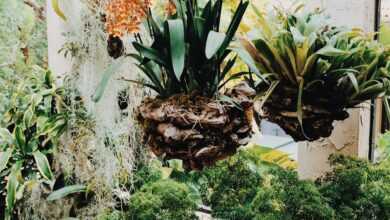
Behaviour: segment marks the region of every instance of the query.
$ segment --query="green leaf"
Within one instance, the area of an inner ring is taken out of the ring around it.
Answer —
[[[239,5],[236,10],[231,22],[226,33],[226,37],[220,49],[222,51],[223,51],[228,47],[230,43],[233,39],[244,15],[247,8],[249,4],[249,1],[244,1],[246,2],[240,1]]]
[[[305,80],[301,79],[299,85],[299,89],[297,105],[297,113],[298,121],[299,121],[303,136],[304,135],[307,139],[311,139],[306,136],[303,125],[303,113],[302,98],[304,87],[304,81]]]
[[[125,57],[121,57],[113,61],[113,63],[103,72],[101,81],[100,82],[93,97],[93,101],[95,102],[99,102],[102,97],[110,79],[112,76],[114,74],[119,71],[120,67],[124,64]]]
[[[50,165],[47,158],[44,154],[39,151],[37,151],[33,153],[34,158],[37,164],[38,169],[39,171],[43,176],[45,178],[49,180],[51,180],[53,179],[53,175],[51,170]]]
[[[12,155],[13,150],[12,148],[8,148],[5,152],[0,152],[0,172],[4,170],[7,166],[8,162]]]
[[[5,144],[12,145],[14,143],[14,139],[12,135],[9,131],[8,129],[4,128],[0,128],[0,144]]]
[[[47,199],[48,201],[52,201],[60,199],[65,197],[69,195],[74,193],[85,192],[87,188],[83,185],[74,185],[70,186],[67,186],[53,192],[49,195]]]
[[[169,30],[170,40],[170,45],[172,64],[176,77],[179,81],[183,72],[185,64],[185,59],[186,51],[185,46],[184,25],[182,20],[181,19],[177,19],[175,20],[169,20],[167,21]]]
[[[30,127],[32,124],[33,119],[34,117],[34,113],[32,109],[30,108],[28,108],[25,112],[23,118],[24,123],[26,127]]]
[[[43,99],[43,95],[41,94],[32,94],[31,97],[31,103],[33,107],[34,108],[38,106],[41,102]],[[49,90],[42,90],[44,91],[48,91],[52,92],[52,89],[47,89]]]
[[[352,72],[348,72],[347,75],[349,78],[352,84],[355,89],[356,93],[359,93],[360,89],[359,91],[359,85],[357,80],[355,76]]]
[[[26,145],[26,143],[25,136],[21,127],[17,126],[15,129],[15,134],[16,144],[22,152],[26,153],[25,149]]]
[[[316,52],[316,54],[324,56],[331,57],[343,55],[349,54],[347,53],[349,52],[338,49],[335,48],[330,46],[326,46],[328,47],[325,47]]]
[[[164,55],[155,49],[148,47],[145,46],[137,42],[133,42],[133,45],[136,50],[143,56],[146,58],[151,60],[163,66],[168,67],[166,60],[164,60]]]
[[[262,76],[262,75],[258,69],[254,60],[248,51],[247,51],[244,49],[235,47],[231,49],[237,53],[237,54],[243,62],[247,64],[250,70],[251,71],[252,71],[263,80],[267,83],[269,82]]]
[[[60,0],[51,0],[52,6],[54,11],[59,17],[65,21],[67,20],[67,19],[64,14],[60,7],[59,8],[59,3],[58,1]]]
[[[13,166],[11,174],[8,176],[8,180],[6,188],[7,188],[6,204],[7,206],[6,219],[11,219],[12,212],[16,202],[16,197],[17,189],[19,185],[19,183],[17,179],[18,172],[20,171],[20,163],[18,163]]]
[[[206,47],[206,56],[209,60],[211,58],[218,52],[222,45],[226,37],[227,36],[223,33],[216,32],[214,31],[210,31],[207,38]]]

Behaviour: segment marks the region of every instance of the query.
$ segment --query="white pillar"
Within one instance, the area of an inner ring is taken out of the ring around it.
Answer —
[[[99,14],[102,6],[91,9],[88,1],[72,0],[59,0],[60,7],[67,18],[65,22],[55,13],[51,4],[51,0],[47,0],[47,19],[49,62],[49,67],[61,80],[65,76],[69,76],[82,99],[85,107],[92,119],[89,128],[94,132],[85,138],[83,146],[78,146],[73,156],[77,159],[89,158],[89,161],[82,162],[89,170],[82,168],[75,175],[82,180],[86,178],[80,174],[84,172],[89,173],[91,178],[96,178],[98,182],[103,182],[108,185],[114,185],[119,172],[122,174],[126,171],[130,176],[133,169],[136,148],[142,147],[139,141],[133,108],[139,105],[144,93],[138,86],[118,79],[122,77],[129,79],[137,79],[139,71],[129,58],[123,65],[121,69],[109,80],[107,88],[100,102],[96,103],[91,101],[101,80],[104,72],[113,61],[107,53],[107,33],[105,33],[104,26],[99,19]],[[70,44],[77,50],[77,55],[73,57],[69,54],[67,59],[63,53],[58,53],[65,43]],[[118,104],[118,95],[127,93],[128,97],[127,108],[121,110]],[[123,39],[127,46],[127,52],[131,52],[130,39]],[[70,142],[74,141],[70,136],[66,141]]]
[[[368,158],[369,149],[370,117],[370,110],[369,103],[364,103],[357,109],[350,110],[350,117],[344,121],[335,123],[335,128],[330,138],[314,142],[303,142],[298,144],[298,171],[301,178],[306,179],[314,179],[322,175],[330,169],[328,158],[331,154],[338,153],[364,158]],[[351,27],[358,27],[363,29],[368,32],[374,32],[375,14],[375,0],[310,0],[307,5],[314,8],[319,7],[325,9],[325,12],[331,15],[335,25],[345,25]]]
[[[72,68],[71,56],[69,54],[68,58],[65,58],[64,55],[59,53],[60,49],[62,49],[65,43],[67,42],[64,33],[67,33],[71,29],[68,21],[70,20],[65,21],[58,16],[53,9],[51,0],[47,0],[46,6],[47,18],[47,26],[48,48],[48,60],[49,68],[56,76],[61,77],[70,72]],[[77,13],[79,9],[76,4],[71,3],[69,4],[60,4],[65,1],[59,1],[61,9],[67,12],[70,9]]]

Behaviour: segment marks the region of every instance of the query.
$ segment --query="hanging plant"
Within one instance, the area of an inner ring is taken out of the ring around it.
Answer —
[[[103,16],[103,20],[105,24],[106,31],[109,35],[107,42],[107,50],[109,55],[115,59],[116,59],[123,55],[124,51],[124,47],[123,43],[121,39],[124,35],[129,34],[138,33],[140,30],[141,23],[146,19],[149,9],[152,5],[151,0],[109,0],[105,8],[105,13]]]
[[[365,34],[362,30],[333,27],[329,24],[327,17],[317,11],[306,14],[283,14],[280,10],[277,19],[270,19],[266,22],[262,22],[262,27],[255,38],[242,40],[242,44],[245,50],[238,48],[237,51],[256,75],[253,84],[259,95],[263,95],[261,117],[278,124],[297,141],[308,140],[312,141],[330,136],[333,130],[333,122],[337,120],[343,120],[349,117],[347,110],[353,108],[366,101],[388,93],[390,84],[390,67],[389,50],[372,40],[372,36]],[[259,19],[264,20],[263,14],[258,13]],[[271,84],[265,83],[266,78]]]
[[[152,13],[147,14],[147,28],[152,39],[152,44],[145,44],[140,35],[136,35],[136,42],[132,43],[138,53],[129,55],[138,61],[137,65],[145,75],[147,79],[141,82],[134,82],[150,88],[157,93],[157,97],[150,97],[145,99],[138,109],[138,119],[144,130],[146,143],[156,155],[169,159],[182,159],[187,169],[199,169],[213,164],[217,161],[235,153],[237,148],[248,143],[252,132],[251,124],[253,109],[252,98],[256,92],[246,84],[242,83],[221,93],[223,87],[232,80],[240,77],[247,73],[228,74],[237,59],[231,56],[231,49],[228,47],[233,38],[249,2],[240,2],[234,16],[226,33],[219,32],[222,7],[222,0],[210,1],[203,7],[195,1],[178,0],[173,7],[171,0],[167,18],[163,21],[155,19]],[[103,79],[94,99],[100,99],[107,81]],[[114,66],[108,69],[105,76],[113,74],[122,61],[118,61]]]

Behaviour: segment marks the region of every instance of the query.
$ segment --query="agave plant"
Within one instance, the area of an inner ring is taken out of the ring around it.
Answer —
[[[131,81],[148,87],[157,93],[157,97],[145,99],[138,109],[138,119],[145,130],[145,141],[156,155],[169,159],[182,159],[186,167],[190,169],[200,169],[234,153],[239,146],[248,142],[251,131],[251,124],[252,102],[250,97],[255,95],[254,90],[244,84],[239,85],[222,94],[221,89],[231,80],[241,76],[247,73],[228,74],[236,60],[229,46],[234,39],[241,20],[249,3],[240,1],[229,26],[223,33],[220,28],[223,0],[210,0],[204,5],[195,0],[170,1],[170,14],[163,18],[157,17],[150,10],[146,23],[146,27],[152,40],[151,45],[137,33],[133,45],[138,53],[129,55],[138,61],[137,65],[147,78],[143,81]],[[97,98],[102,93],[98,89]],[[111,74],[113,68],[109,68]]]
[[[261,116],[278,124],[297,141],[306,140],[314,140],[331,135],[333,128],[332,123],[336,120],[345,120],[348,116],[347,109],[355,107],[365,101],[388,93],[390,84],[390,66],[389,51],[380,44],[373,41],[371,36],[360,30],[329,26],[328,18],[318,11],[309,13],[287,14],[279,12],[277,17],[264,22],[261,29],[253,39],[243,39],[242,44],[245,50],[237,49],[242,59],[246,62],[257,77],[252,82],[260,95],[263,95]],[[265,20],[263,14],[259,13],[259,19]]]
[[[17,201],[22,198],[24,191],[30,186],[36,183],[46,183],[48,187],[53,187],[54,179],[50,166],[51,155],[60,136],[65,131],[67,123],[67,115],[61,111],[63,89],[55,87],[50,72],[43,73],[38,70],[39,74],[33,74],[32,80],[33,84],[21,81],[16,91],[13,92],[10,98],[11,104],[0,122],[0,207],[5,208],[1,213],[5,219],[12,219],[13,209]]]

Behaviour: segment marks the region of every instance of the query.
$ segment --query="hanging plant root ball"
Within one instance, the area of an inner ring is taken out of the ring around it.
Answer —
[[[245,84],[240,84],[226,92],[225,95],[231,97],[232,100],[239,105],[239,108],[230,102],[226,102],[205,97],[195,94],[179,94],[165,99],[157,98],[146,98],[138,109],[138,120],[142,125],[144,132],[144,140],[156,156],[162,157],[167,160],[172,159],[179,159],[183,160],[184,167],[188,170],[201,170],[205,167],[214,165],[216,161],[224,159],[235,154],[239,147],[248,143],[252,134],[253,104],[251,97],[255,95],[255,91]]]
[[[123,55],[124,51],[124,46],[123,42],[120,38],[116,36],[110,35],[107,41],[107,51],[110,57],[116,59]]]
[[[314,141],[322,138],[326,138],[330,136],[334,128],[333,123],[336,121],[342,121],[349,117],[345,103],[347,102],[342,98],[344,97],[340,92],[338,98],[330,93],[324,93],[318,90],[310,91],[306,91],[302,99],[303,125],[303,129],[298,119],[297,108],[297,103],[298,91],[294,88],[283,85],[279,85],[265,103],[260,114],[262,118],[279,125],[288,135],[292,136],[295,141]],[[331,91],[327,90],[323,88],[323,91]]]

